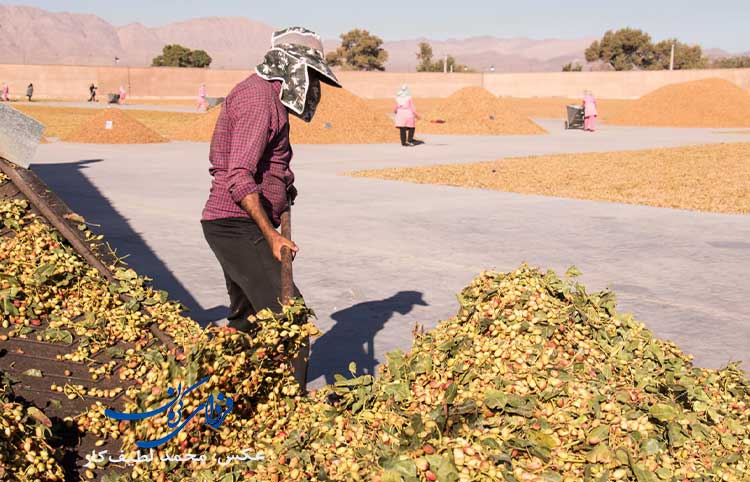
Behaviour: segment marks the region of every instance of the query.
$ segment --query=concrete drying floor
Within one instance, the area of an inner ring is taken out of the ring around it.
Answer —
[[[659,336],[670,339],[695,356],[698,365],[716,367],[730,360],[750,361],[750,321],[743,305],[750,296],[750,216],[701,213],[667,209],[365,179],[342,176],[341,172],[382,167],[488,160],[510,156],[570,152],[622,150],[744,140],[740,136],[719,134],[716,129],[675,129],[604,127],[594,135],[562,130],[560,121],[540,121],[552,134],[545,136],[488,137],[425,136],[426,145],[408,149],[397,145],[325,146],[296,146],[294,164],[300,196],[293,212],[293,236],[302,249],[295,263],[295,277],[309,305],[315,309],[323,336],[314,344],[310,375],[316,387],[337,372],[346,373],[349,360],[355,360],[362,371],[372,371],[388,350],[409,348],[415,322],[430,328],[456,312],[455,294],[483,269],[511,270],[524,261],[563,273],[572,263],[579,267],[590,290],[612,287],[618,295],[621,311],[632,312]],[[202,323],[224,318],[226,295],[221,271],[202,236],[199,220],[209,187],[207,144],[185,143],[128,146],[56,144],[41,145],[33,168],[75,209],[95,224],[119,252],[132,254],[126,261],[190,307],[192,315]]]

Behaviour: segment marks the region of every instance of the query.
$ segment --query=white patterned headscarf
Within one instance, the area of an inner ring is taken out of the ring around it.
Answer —
[[[290,111],[308,122],[311,121],[320,98],[320,90],[317,82],[311,82],[310,75],[310,70],[315,72],[320,81],[335,87],[342,87],[337,78],[325,61],[322,42],[318,34],[302,27],[291,27],[277,32],[272,35],[271,49],[267,52],[262,63],[256,67],[257,75],[267,80],[280,80],[282,84],[280,95],[280,100]]]

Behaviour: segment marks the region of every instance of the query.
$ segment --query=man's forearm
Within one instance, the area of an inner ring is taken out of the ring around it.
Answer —
[[[293,258],[299,250],[296,244],[290,240],[285,238],[274,228],[260,202],[260,197],[258,193],[254,193],[246,196],[241,200],[241,205],[252,218],[255,222],[268,243],[274,256],[278,261],[282,262],[282,250],[285,248],[289,249]]]
[[[260,197],[258,193],[253,193],[244,197],[241,202],[242,207],[253,219],[266,239],[270,241],[274,235],[279,234],[274,228],[260,202]]]

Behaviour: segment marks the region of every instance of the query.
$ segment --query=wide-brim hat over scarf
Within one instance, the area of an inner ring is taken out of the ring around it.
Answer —
[[[308,90],[310,85],[308,69],[313,69],[318,73],[321,81],[335,87],[341,87],[340,83],[326,62],[323,51],[323,45],[319,35],[307,29],[300,27],[292,27],[276,32],[272,35],[271,48],[266,54],[262,63],[256,67],[256,74],[266,80],[278,80],[282,82],[280,97],[281,103],[296,114],[300,115],[304,112]]]

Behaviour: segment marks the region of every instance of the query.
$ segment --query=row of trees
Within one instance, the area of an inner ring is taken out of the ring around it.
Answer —
[[[615,70],[661,70],[670,68],[672,50],[674,46],[674,69],[729,68],[750,68],[750,56],[741,56],[708,61],[699,45],[689,45],[676,39],[669,39],[654,43],[650,35],[640,29],[625,28],[615,31],[607,31],[601,39],[594,42],[585,50],[586,62],[600,62]],[[383,40],[365,29],[355,29],[341,35],[341,45],[327,56],[327,61],[332,65],[348,70],[383,71],[389,54],[382,48]],[[203,50],[192,50],[176,43],[164,47],[161,55],[153,59],[152,66],[189,67],[208,68],[212,61],[210,55]],[[452,72],[464,72],[472,70],[459,63],[450,54],[444,59],[434,60],[434,51],[429,43],[421,42],[417,54],[417,72],[440,72],[446,69]],[[584,68],[580,63],[563,65],[562,71],[580,71]]]
[[[383,43],[382,39],[366,30],[355,29],[340,36],[342,44],[334,51],[325,56],[328,63],[333,66],[338,66],[346,70],[385,71],[385,63],[388,59],[388,54],[382,47]],[[426,42],[421,42],[416,56],[418,61],[417,72],[441,72],[445,70],[453,72],[465,72],[470,70],[467,66],[457,63],[456,59],[450,55],[443,59],[433,60],[435,54],[430,44]]]
[[[744,55],[742,56],[738,56],[726,58],[722,58],[714,60],[711,65],[714,68],[750,68],[750,55]]]
[[[592,43],[585,52],[586,62],[600,62],[612,69],[619,71],[628,70],[662,70],[670,68],[672,50],[674,46],[674,70],[692,69],[717,68],[750,68],[750,55],[716,59],[711,60],[705,56],[701,47],[697,45],[689,45],[676,39],[669,39],[654,43],[650,35],[642,30],[629,28],[625,28],[615,31],[607,31],[601,39]],[[581,71],[584,67],[580,64],[571,62],[563,66],[562,72]]]
[[[360,29],[355,29],[340,36],[341,44],[335,51],[329,52],[326,57],[328,64],[348,70],[381,71],[385,70],[385,63],[388,59],[388,54],[382,47],[383,43],[382,39],[366,30]],[[152,66],[167,67],[192,67],[205,68],[210,66],[212,59],[205,50],[192,50],[178,44],[165,45],[161,54],[153,59]],[[449,55],[447,59],[433,60],[433,49],[427,42],[421,42],[419,46],[419,51],[416,55],[419,64],[416,69],[421,72],[428,72],[443,71],[445,67],[450,71],[469,71],[468,67],[457,63],[454,57]]]
[[[662,70],[670,68],[672,50],[674,46],[674,69],[729,68],[750,68],[750,55],[710,61],[704,55],[701,46],[687,44],[676,39],[669,39],[654,43],[650,35],[640,29],[624,28],[616,31],[607,31],[601,39],[592,43],[585,51],[586,62],[601,62],[615,70]],[[388,54],[382,47],[384,40],[366,30],[356,29],[341,35],[341,46],[335,51],[328,54],[327,59],[330,64],[348,70],[385,70],[385,63],[388,59]],[[444,59],[434,59],[434,51],[428,42],[421,42],[416,56],[418,61],[417,72],[440,72],[445,69],[452,72],[461,72],[472,71],[466,66],[458,63],[454,57],[449,55]],[[570,62],[562,67],[563,71],[583,71],[583,64]]]
[[[592,43],[585,52],[585,57],[588,62],[603,62],[615,70],[660,70],[669,68],[672,48],[674,45],[674,69],[696,69],[708,67],[708,61],[699,45],[692,46],[675,39],[669,39],[654,43],[648,33],[638,29],[626,28],[615,31],[607,31],[602,39]]]
[[[445,71],[452,72],[465,72],[472,71],[469,67],[457,63],[455,59],[452,55],[448,55],[443,59],[433,60],[434,53],[430,44],[426,42],[419,42],[419,51],[416,55],[418,61],[417,70],[419,72],[441,72]]]

